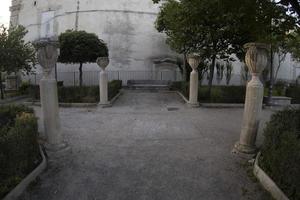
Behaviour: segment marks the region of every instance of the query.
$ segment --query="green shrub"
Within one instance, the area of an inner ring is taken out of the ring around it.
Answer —
[[[172,90],[180,91],[185,97],[188,97],[189,95],[189,83],[182,81],[176,81],[178,82],[173,82],[170,88]]]
[[[286,95],[287,97],[291,97],[292,99],[292,103],[295,104],[300,104],[300,86],[298,86],[294,85],[296,86],[291,86],[286,89]]]
[[[22,95],[28,94],[30,86],[30,83],[28,82],[22,82],[18,89],[18,93]]]
[[[33,113],[33,111],[32,109],[27,107],[23,105],[16,106],[14,105],[10,105],[6,106],[0,106],[0,129],[4,127],[5,126],[12,126],[15,122],[16,116],[22,113],[23,112],[29,113]]]
[[[40,157],[38,142],[37,143],[38,129],[37,120],[34,116],[32,110],[26,107],[22,106],[2,106],[0,109],[0,118],[2,122],[0,130],[0,198],[4,197],[8,192],[12,189],[27,175],[39,164],[41,160],[41,155]],[[2,119],[4,115],[6,119]],[[8,123],[4,124],[5,120]],[[7,112],[9,114],[6,116]]]
[[[245,99],[246,90],[245,86],[213,86],[211,92],[211,96],[209,96],[209,87],[207,86],[199,86],[198,93],[198,98],[200,102],[209,103],[244,103]],[[189,84],[185,82],[174,82],[171,87],[172,90],[177,90],[187,97],[189,96]]]
[[[262,167],[272,178],[284,192],[291,200],[296,200],[300,199],[300,130],[300,109],[296,110],[291,109],[278,112],[272,116],[270,121],[267,125],[264,131],[265,138],[263,144],[261,151],[262,155],[260,162]]]
[[[110,100],[119,93],[119,92],[122,87],[122,81],[120,80],[115,80],[111,81],[108,85],[108,99]]]
[[[99,101],[99,87],[97,86],[83,86],[81,87],[77,86],[73,87],[59,87],[58,90],[58,98],[59,102],[70,103],[94,103]]]
[[[99,102],[99,87],[97,86],[69,86],[65,87],[61,86],[63,87],[58,87],[58,98],[59,102],[66,103],[95,103]],[[110,101],[119,91],[122,87],[122,81],[120,80],[115,80],[108,83],[108,97]],[[34,85],[30,87],[29,92],[30,97],[34,100],[39,100],[40,96],[39,86]]]

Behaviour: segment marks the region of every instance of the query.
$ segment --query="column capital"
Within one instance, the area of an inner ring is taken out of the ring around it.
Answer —
[[[187,60],[192,69],[196,71],[200,63],[201,59],[200,55],[195,53],[192,53],[187,55]]]
[[[37,50],[37,54],[38,62],[41,66],[43,70],[44,77],[49,77],[49,76],[57,61],[59,53],[58,52],[59,43],[58,42],[56,39],[52,39],[46,38],[45,39],[41,39],[34,42],[34,45]]]
[[[245,51],[246,49],[245,61],[248,68],[252,75],[257,76],[259,76],[262,72],[267,66],[268,62],[268,54],[269,46],[265,44],[261,43],[248,43],[244,45]]]
[[[98,57],[96,61],[96,62],[100,68],[104,71],[105,69],[109,64],[109,58],[107,57]]]

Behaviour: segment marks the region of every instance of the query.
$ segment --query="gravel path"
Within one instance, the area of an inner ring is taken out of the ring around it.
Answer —
[[[50,162],[48,169],[40,178],[34,186],[30,187],[20,199],[41,200],[142,200],[212,200],[225,199],[232,200],[249,199],[258,200],[267,198],[258,185],[251,180],[247,174],[247,160],[231,153],[232,146],[239,139],[243,109],[224,109],[202,108],[195,109],[187,108],[176,93],[125,91],[112,108],[60,108],[63,136],[71,148],[70,152],[55,162]],[[264,122],[270,117],[271,111],[263,110],[263,116]],[[40,117],[40,108],[36,107],[36,113]],[[262,138],[261,131],[257,143],[261,143]]]

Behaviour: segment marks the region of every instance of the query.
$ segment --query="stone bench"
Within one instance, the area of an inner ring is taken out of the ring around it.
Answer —
[[[272,104],[275,106],[286,106],[291,105],[291,102],[292,98],[283,96],[272,96]],[[267,102],[268,97],[266,95],[264,98],[264,102]]]
[[[171,81],[157,80],[128,80],[127,82],[127,86],[131,89],[170,89]]]

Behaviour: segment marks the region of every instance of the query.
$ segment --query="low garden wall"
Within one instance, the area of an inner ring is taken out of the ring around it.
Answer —
[[[33,170],[39,165],[42,159],[40,152],[39,145],[37,140],[38,134],[38,129],[37,118],[33,115],[33,110],[24,106],[14,106],[0,106],[0,200],[8,193],[20,182]]]

